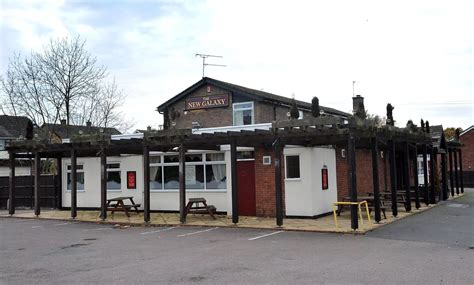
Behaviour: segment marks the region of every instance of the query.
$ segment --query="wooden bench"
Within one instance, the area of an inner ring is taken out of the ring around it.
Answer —
[[[128,216],[126,217],[130,217],[129,211],[133,208],[135,209],[136,213],[140,213],[139,212],[138,208],[142,205],[141,204],[137,204],[133,202],[133,197],[117,197],[115,198],[107,199],[107,210],[110,211],[113,216],[114,212],[120,211],[122,211]],[[130,200],[131,204],[125,204],[124,201],[126,200]]]

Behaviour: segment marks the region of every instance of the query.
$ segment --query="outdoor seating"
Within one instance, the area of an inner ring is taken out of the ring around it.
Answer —
[[[110,211],[113,216],[114,212],[121,211],[125,213],[127,217],[131,217],[129,212],[133,207],[137,214],[139,212],[138,208],[142,205],[141,204],[137,204],[133,202],[133,197],[117,197],[115,198],[107,199],[107,201],[106,206],[108,211]],[[126,199],[127,201],[128,200],[132,203],[130,204],[125,204]]]
[[[190,198],[185,209],[185,216],[190,213],[197,214],[208,214],[214,219],[216,219],[214,215],[216,211],[216,207],[213,205],[207,205],[205,198]]]

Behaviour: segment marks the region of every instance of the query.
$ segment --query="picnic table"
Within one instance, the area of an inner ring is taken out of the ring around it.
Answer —
[[[374,196],[369,195],[367,196],[358,196],[357,198],[357,202],[367,201],[369,212],[370,212],[375,209],[375,205]],[[383,214],[385,219],[386,219],[386,215],[385,211],[386,209],[384,204],[384,200],[381,196],[380,201],[380,208]],[[337,215],[339,216],[343,209],[344,205],[345,204],[342,204],[338,206]],[[342,198],[343,202],[349,202],[351,201],[351,197],[347,196]]]
[[[126,197],[119,197],[108,199],[107,200],[106,206],[108,211],[111,211],[112,216],[116,211],[122,211],[128,216],[126,217],[130,217],[129,211],[129,209],[130,211],[133,207],[137,213],[139,212],[138,208],[142,205],[141,204],[137,204],[133,201],[133,197],[132,196],[128,196]],[[125,204],[124,200],[125,201],[126,201],[129,200],[131,204]]]
[[[185,216],[190,213],[201,214],[208,214],[214,219],[216,219],[214,215],[216,208],[212,205],[207,205],[205,198],[190,198],[186,206],[185,211]]]
[[[397,201],[397,203],[403,205],[405,209],[406,211],[408,207],[406,199],[406,192],[402,190],[398,190],[396,193]],[[381,197],[383,197],[386,201],[391,202],[391,192],[380,192]]]

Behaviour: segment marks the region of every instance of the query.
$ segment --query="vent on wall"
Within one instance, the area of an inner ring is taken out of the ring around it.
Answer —
[[[271,156],[263,156],[263,165],[271,165]]]

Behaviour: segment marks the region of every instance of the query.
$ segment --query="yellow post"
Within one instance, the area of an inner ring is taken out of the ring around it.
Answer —
[[[368,219],[368,222],[370,226],[372,224],[370,215],[368,207],[368,204],[366,200],[365,202],[365,206]]]
[[[336,228],[337,231],[338,229],[337,214],[336,212],[337,206],[333,204],[333,215]]]

